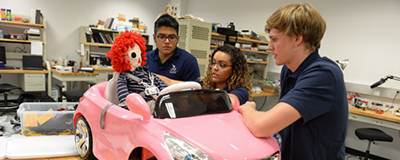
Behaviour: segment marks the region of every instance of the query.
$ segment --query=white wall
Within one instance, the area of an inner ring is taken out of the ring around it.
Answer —
[[[256,32],[263,32],[266,19],[277,9],[284,4],[292,2],[308,2],[315,6],[320,12],[324,18],[327,24],[327,28],[320,51],[321,56],[327,56],[334,60],[351,59],[344,73],[347,88],[354,92],[359,92],[376,96],[382,96],[384,100],[391,100],[395,94],[394,90],[400,90],[400,82],[389,80],[386,83],[374,90],[369,89],[369,86],[383,77],[389,74],[400,76],[400,56],[398,48],[400,41],[400,1],[396,0],[386,0],[382,1],[370,0],[307,0],[303,1],[289,0],[250,0],[246,1],[234,0],[187,0],[187,4],[186,12],[180,15],[189,14],[203,18],[206,22],[219,23],[226,27],[229,22],[234,22],[237,30],[246,29],[250,29]],[[359,127],[375,127],[381,129],[395,138],[394,143],[381,143],[372,146],[371,153],[392,159],[398,159],[400,145],[398,142],[400,138],[399,131],[367,124],[361,124],[357,122],[349,121],[348,133],[346,145],[361,151],[365,151],[367,145],[365,141],[355,139],[354,130]],[[270,58],[271,63],[268,67],[269,72],[268,77],[276,77],[276,73],[280,72],[281,67],[274,65],[274,58]],[[268,97],[263,109],[266,110],[271,107],[276,103],[276,96]],[[260,109],[264,101],[264,97],[259,97],[254,99]],[[399,105],[399,95],[398,97],[395,105]]]
[[[105,0],[66,0],[68,1],[58,0],[0,0],[1,4],[1,7],[12,9],[12,13],[19,14],[25,14],[29,15],[31,9],[40,9],[47,21],[46,27],[47,35],[47,55],[48,59],[58,59],[60,56],[64,58],[67,54],[73,60],[81,61],[81,57],[76,51],[79,47],[79,27],[97,23],[99,19],[105,20],[110,17],[116,17],[120,13],[125,14],[127,19],[131,19],[136,16],[147,25],[149,34],[153,35],[154,22],[158,15],[164,11],[164,7],[168,4],[169,0],[115,0],[111,1]],[[150,43],[153,44],[153,39],[151,38]]]
[[[398,46],[400,42],[400,1],[396,0],[386,0],[382,1],[370,0],[339,0],[335,1],[327,0],[305,0],[317,8],[325,19],[327,26],[327,30],[323,39],[320,54],[329,57],[334,60],[339,60],[349,58],[350,62],[345,71],[345,81],[369,85],[389,74],[400,76],[400,56]],[[204,0],[200,1],[192,0],[188,0],[187,5],[187,13],[203,18],[208,22],[217,22],[225,26],[231,21],[235,22],[236,28],[240,30],[245,28],[253,30],[257,32],[263,32],[266,20],[276,9],[285,4],[291,2],[302,2],[304,1],[256,0],[243,1],[237,0]],[[383,86],[395,88],[400,88],[400,82],[392,81],[388,80]],[[280,72],[280,67],[274,65],[269,65],[268,69],[272,72]],[[274,64],[273,58],[271,58],[272,64]]]

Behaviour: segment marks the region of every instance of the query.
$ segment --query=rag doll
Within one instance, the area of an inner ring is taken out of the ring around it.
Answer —
[[[146,51],[145,41],[141,35],[136,32],[126,31],[120,34],[114,41],[113,45],[110,51],[105,55],[111,59],[111,63],[115,72],[119,72],[120,74],[117,81],[117,89],[118,99],[120,103],[125,103],[126,98],[129,93],[137,93],[141,95],[146,101],[149,105],[151,112],[155,111],[154,110],[154,102],[156,95],[157,97],[160,91],[168,86],[167,84],[152,73],[144,66],[146,58]]]

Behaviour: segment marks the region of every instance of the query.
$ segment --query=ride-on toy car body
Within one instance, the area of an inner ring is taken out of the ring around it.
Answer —
[[[145,156],[143,150],[158,159],[279,159],[279,146],[275,138],[255,138],[245,125],[240,114],[231,107],[228,95],[225,91],[217,90],[196,90],[171,92],[159,96],[156,102],[156,107],[152,115],[148,106],[141,96],[135,93],[128,95],[127,101],[128,110],[111,103],[103,96],[108,82],[104,82],[93,86],[87,91],[81,99],[74,116],[74,125],[76,133],[76,145],[81,158],[90,158],[94,155],[97,159],[141,159]]]

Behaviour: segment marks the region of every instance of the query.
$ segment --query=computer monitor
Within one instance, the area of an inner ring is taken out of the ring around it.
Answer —
[[[0,65],[0,69],[14,69],[14,67],[12,66],[6,66],[6,59],[7,61],[6,55],[5,48],[4,46],[0,46],[0,62],[2,62],[2,65]]]
[[[3,64],[4,67],[6,63],[6,58],[5,47],[4,46],[0,46],[0,62],[4,63]]]
[[[30,55],[23,55],[22,61],[23,63],[23,69],[26,70],[43,70],[43,61],[42,56]]]

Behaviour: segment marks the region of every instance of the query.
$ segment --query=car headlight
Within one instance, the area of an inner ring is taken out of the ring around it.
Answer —
[[[173,159],[178,160],[209,160],[213,158],[211,158],[199,149],[179,138],[169,133],[165,133],[164,137],[164,141]]]

